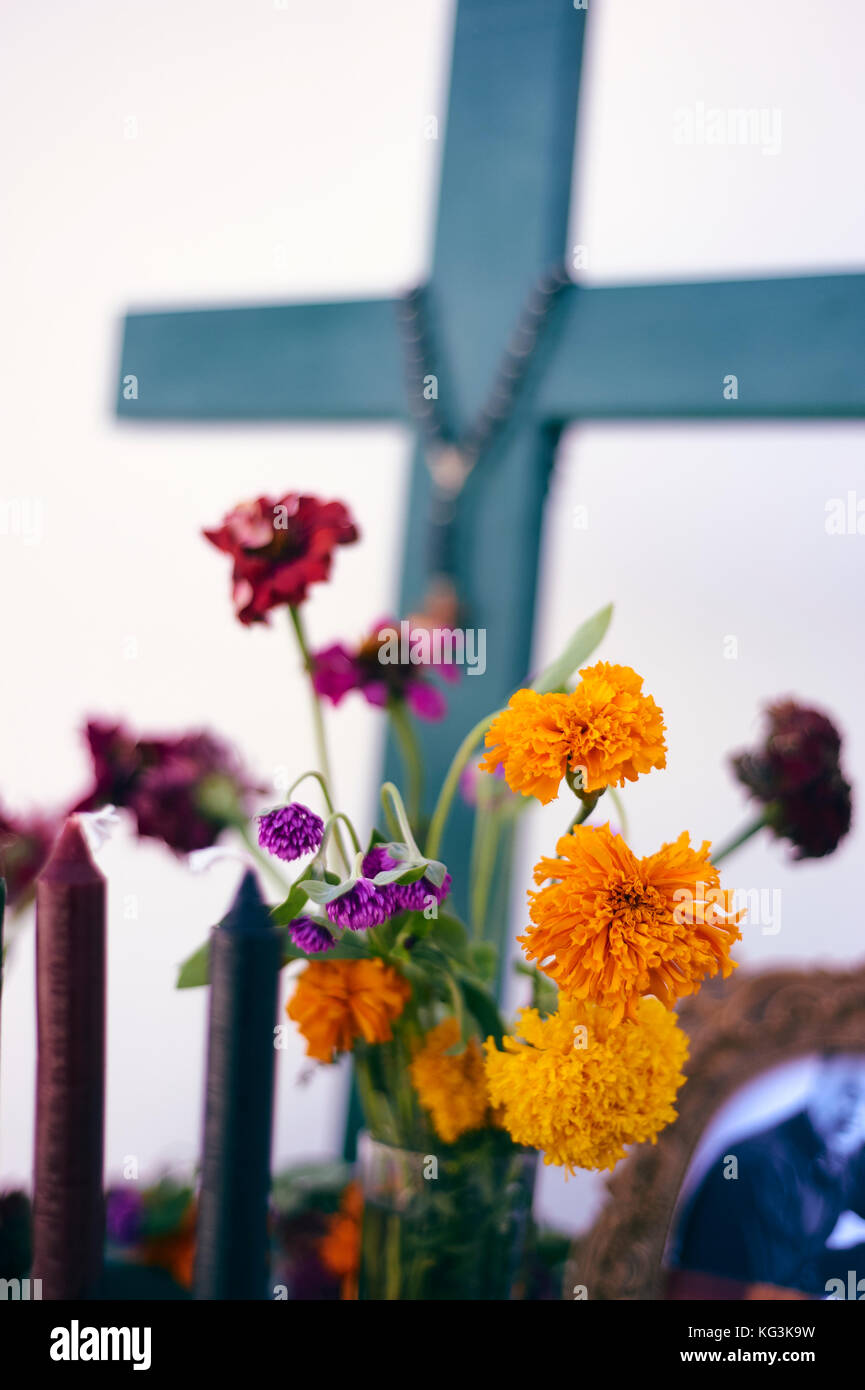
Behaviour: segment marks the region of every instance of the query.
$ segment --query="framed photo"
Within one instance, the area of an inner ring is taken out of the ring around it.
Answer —
[[[573,1246],[567,1283],[589,1299],[865,1299],[865,967],[850,971],[789,971],[741,976],[684,1004],[679,1014],[691,1044],[686,1083],[679,1095],[679,1118],[656,1142],[629,1155],[608,1183],[611,1197],[591,1231]]]

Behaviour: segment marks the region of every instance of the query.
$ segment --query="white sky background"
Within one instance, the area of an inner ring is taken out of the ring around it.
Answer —
[[[444,127],[451,6],[443,0],[259,4],[243,0],[7,3],[0,18],[2,174],[8,202],[0,236],[5,331],[0,341],[1,499],[37,499],[45,514],[41,543],[0,535],[4,646],[0,741],[0,799],[9,808],[67,803],[88,775],[76,731],[87,714],[122,715],[144,732],[206,724],[236,741],[258,775],[309,764],[309,714],[284,630],[244,631],[230,616],[227,564],[197,534],[241,497],[295,487],[346,499],[361,522],[366,542],[338,554],[334,581],[308,608],[314,641],[355,636],[388,605],[396,583],[408,440],[398,428],[122,427],[111,418],[120,314],[128,307],[367,296],[401,289],[422,278],[429,256],[440,142],[424,139],[424,118],[435,113]],[[760,702],[790,692],[834,710],[846,732],[848,774],[863,783],[865,749],[859,604],[865,537],[825,535],[825,500],[865,486],[862,426],[790,425],[751,427],[581,427],[566,438],[551,498],[538,631],[538,659],[550,656],[579,619],[612,596],[618,613],[601,655],[635,665],[668,714],[670,766],[628,792],[632,844],[643,854],[687,826],[696,837],[721,838],[743,818],[744,802],[723,767],[724,754],[756,737]],[[698,6],[685,0],[599,0],[593,5],[571,244],[586,245],[590,279],[619,280],[858,268],[865,262],[865,188],[858,173],[865,13],[849,1],[767,0]],[[162,1164],[190,1165],[199,1153],[205,994],[173,992],[175,967],[223,911],[238,873],[226,864],[197,879],[159,847],[120,837],[100,854],[111,885],[107,1173],[135,1153],[146,1179]],[[782,892],[781,932],[751,931],[739,954],[748,963],[861,957],[860,833],[831,861],[791,868],[779,847],[758,841],[735,860],[734,883]],[[4,995],[0,1183],[26,1181],[31,1161],[33,1054],[32,931],[12,959]],[[308,1069],[300,1046],[281,1055],[275,1162],[334,1151],[342,1124],[340,1075],[293,1084]],[[697,104],[781,110],[781,150],[674,145],[673,110]],[[330,725],[348,811],[367,816],[381,726],[373,712],[349,701]],[[579,1225],[600,1199],[603,1181],[591,1175],[566,1184],[555,1169],[542,1179],[541,1208],[552,1219]],[[521,882],[561,825],[555,808],[533,817],[521,858]],[[723,638],[739,637],[739,660],[723,659]],[[588,530],[574,529],[575,506],[588,507]],[[138,920],[123,918],[127,896],[137,899]]]

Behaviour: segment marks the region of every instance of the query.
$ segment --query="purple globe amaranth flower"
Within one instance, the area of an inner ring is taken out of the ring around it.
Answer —
[[[269,812],[259,817],[259,845],[284,862],[295,860],[306,854],[317,851],[321,846],[324,828],[323,819],[301,803],[294,802]]]
[[[106,1234],[111,1241],[119,1245],[131,1245],[137,1241],[141,1232],[143,1211],[143,1201],[139,1192],[129,1187],[114,1187],[106,1193],[105,1210]]]
[[[372,880],[377,874],[395,869],[398,864],[382,845],[375,845],[367,853],[362,862],[362,871],[365,879]],[[390,917],[402,910],[401,890],[399,884],[372,885],[386,909],[386,917]]]
[[[398,886],[401,897],[402,909],[408,911],[423,911],[428,905],[429,897],[433,898],[437,904],[441,904],[445,899],[450,891],[452,883],[451,875],[447,872],[441,886],[436,886],[430,879],[425,876],[412,883]]]
[[[405,884],[394,883],[387,885],[376,886],[378,892],[386,895],[390,905],[389,915],[393,916],[402,911],[424,911],[431,896],[439,904],[444,901],[450,891],[452,879],[447,873],[441,886],[437,887],[425,876],[411,883]],[[383,845],[375,845],[366,855],[362,864],[364,876],[372,879],[376,874],[399,867],[399,862],[392,857]]]
[[[326,912],[330,921],[339,926],[353,930],[365,930],[380,925],[392,915],[387,897],[373,884],[362,877],[345,893],[326,904]]]
[[[328,928],[308,917],[301,917],[294,920],[289,926],[288,931],[295,945],[308,954],[318,954],[332,949],[336,944],[336,940]]]

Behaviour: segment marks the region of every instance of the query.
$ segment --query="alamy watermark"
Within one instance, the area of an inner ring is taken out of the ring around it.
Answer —
[[[14,537],[29,545],[39,544],[43,538],[43,504],[40,498],[28,497],[4,498],[0,497],[0,537]]]
[[[763,155],[775,156],[780,152],[782,140],[782,118],[780,108],[725,108],[709,106],[699,100],[693,107],[677,107],[673,113],[673,140],[676,145],[701,146],[750,146],[759,147]]]
[[[673,895],[676,905],[673,916],[676,923],[690,925],[702,915],[697,909],[701,909],[703,918],[709,925],[718,925],[732,918],[738,913],[744,913],[750,928],[759,927],[762,935],[774,935],[780,933],[782,916],[782,896],[780,888],[736,888],[731,891],[730,904],[728,908],[724,890],[701,882],[696,884],[696,891],[686,888],[676,889]]]
[[[465,666],[469,675],[483,675],[486,669],[486,629],[432,628],[414,626],[407,620],[402,620],[398,629],[391,627],[381,628],[376,635],[379,642],[378,659],[383,665]]]

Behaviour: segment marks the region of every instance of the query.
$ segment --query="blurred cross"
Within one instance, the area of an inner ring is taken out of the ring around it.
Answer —
[[[434,341],[438,398],[459,441],[482,411],[505,346],[532,308],[533,286],[550,310],[518,392],[498,413],[501,427],[466,477],[463,455],[417,447],[406,519],[400,613],[416,611],[427,598],[431,572],[444,565],[463,606],[465,624],[487,631],[487,674],[449,689],[449,716],[423,730],[429,789],[438,786],[460,736],[525,679],[529,664],[544,499],[559,433],[578,419],[749,419],[865,416],[865,275],[838,275],[603,288],[542,279],[550,269],[579,267],[566,245],[585,8],[567,0],[458,0],[433,268],[424,293],[424,318]],[[117,412],[129,420],[414,420],[423,409],[422,353],[406,388],[406,300],[395,299],[131,314],[126,318]],[[442,853],[459,885],[467,883],[471,812],[458,807]],[[451,495],[448,558],[430,558],[428,521]],[[509,369],[519,377],[519,339]]]

